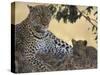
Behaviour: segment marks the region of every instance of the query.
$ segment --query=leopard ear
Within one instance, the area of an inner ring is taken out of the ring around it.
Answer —
[[[87,45],[87,41],[85,40],[83,42],[85,47]]]
[[[27,6],[29,9],[31,13],[32,10],[32,13],[34,9],[35,11],[35,7],[28,5]]]
[[[72,39],[72,44],[75,45],[76,44],[76,40]]]
[[[27,6],[31,11],[32,7],[33,6],[28,5]]]
[[[49,5],[47,6],[48,8],[51,12],[53,15],[53,12],[57,9],[52,6],[54,5]]]

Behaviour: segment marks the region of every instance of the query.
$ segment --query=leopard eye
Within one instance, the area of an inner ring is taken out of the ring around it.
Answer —
[[[38,16],[35,17],[37,18],[41,19],[40,18],[39,14]]]
[[[48,17],[50,14],[47,14]]]
[[[51,14],[47,14],[47,16],[51,16]]]

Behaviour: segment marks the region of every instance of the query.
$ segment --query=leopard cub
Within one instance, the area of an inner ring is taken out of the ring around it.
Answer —
[[[74,61],[75,61],[79,64],[81,65],[79,66],[83,66],[80,68],[96,68],[97,66],[97,51],[94,47],[90,46],[87,46],[87,41],[86,40],[82,41],[84,40],[79,40],[77,41],[73,39],[72,38],[73,50]]]

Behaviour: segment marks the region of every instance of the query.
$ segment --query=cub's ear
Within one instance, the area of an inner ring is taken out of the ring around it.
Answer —
[[[76,40],[72,39],[72,44],[75,45],[76,44]]]
[[[84,40],[83,43],[85,47],[87,44],[87,40]]]

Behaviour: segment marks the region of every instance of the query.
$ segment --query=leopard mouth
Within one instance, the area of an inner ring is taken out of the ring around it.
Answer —
[[[40,31],[44,32],[48,30],[48,26],[43,26],[35,28],[38,30],[36,31]]]
[[[47,28],[43,29],[45,28],[36,28],[35,30],[39,33],[45,33],[47,30]]]
[[[42,30],[35,30],[39,33],[44,33],[46,31]]]

